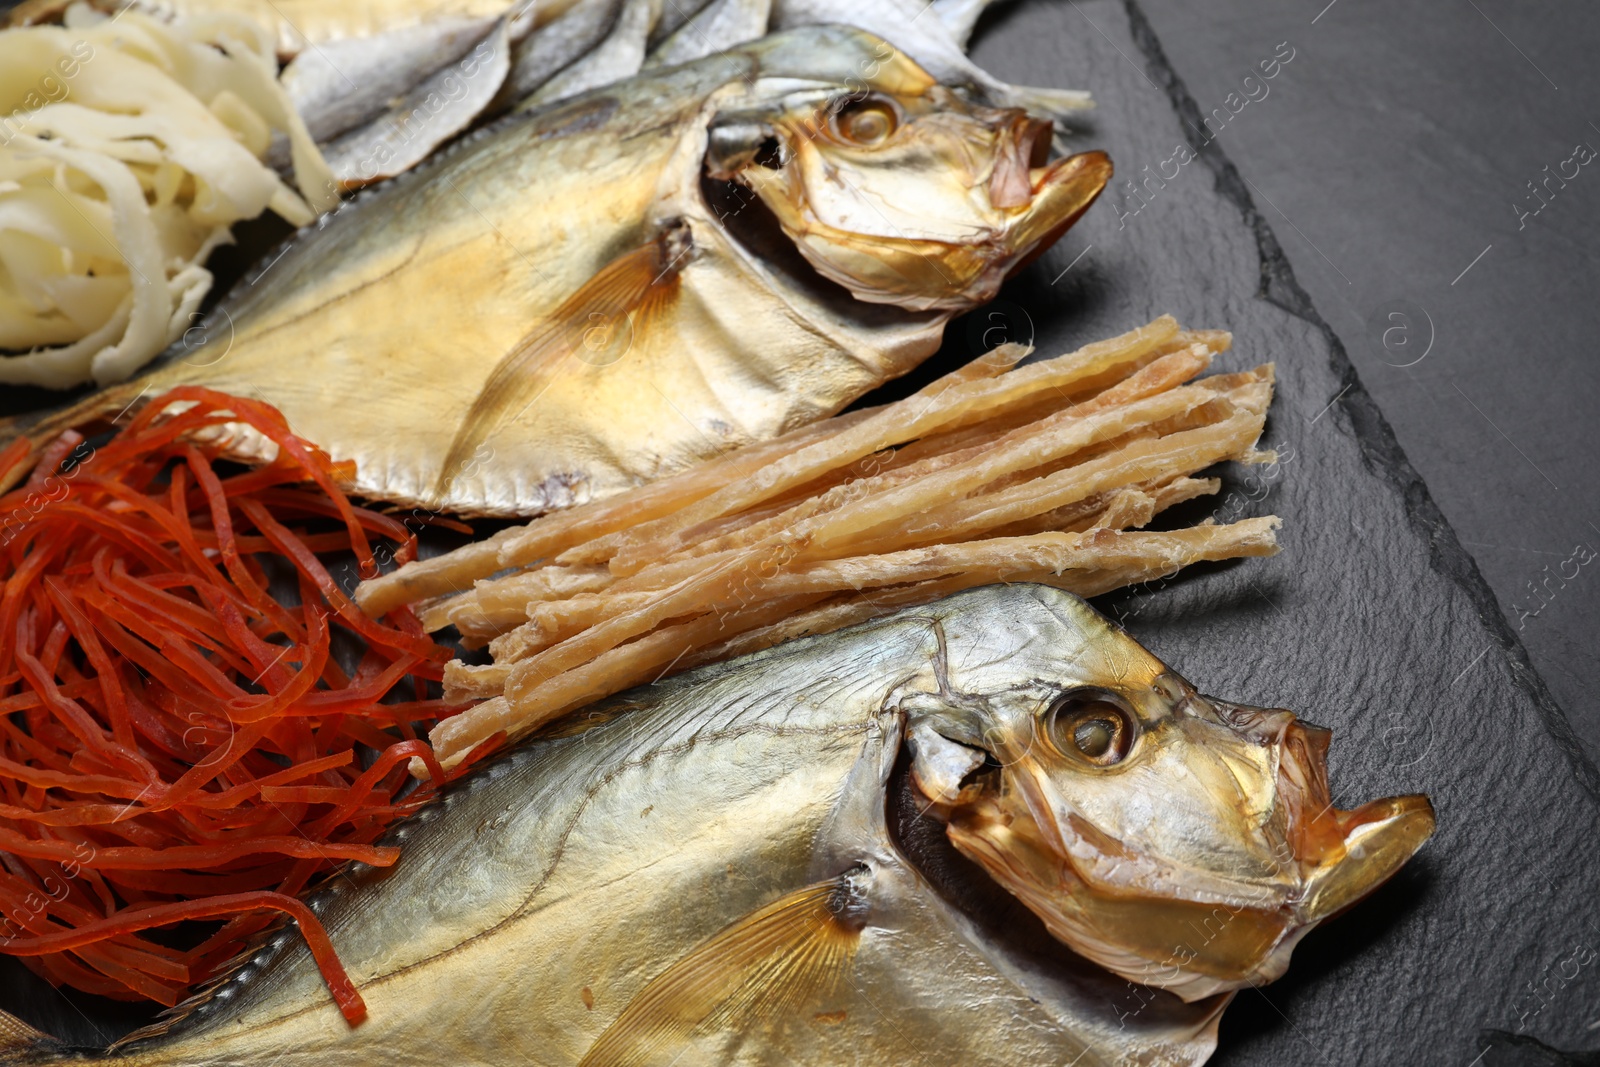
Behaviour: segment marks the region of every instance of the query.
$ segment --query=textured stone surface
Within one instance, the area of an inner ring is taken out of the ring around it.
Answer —
[[[1600,361],[1595,360],[1593,299],[1600,273],[1600,169],[1572,159],[1577,143],[1600,151],[1600,66],[1593,62],[1600,7],[1552,0],[1486,0],[1441,4],[1433,0],[1234,0],[1200,5],[1186,0],[1140,0],[1176,69],[1204,108],[1221,103],[1259,56],[1287,38],[1302,51],[1260,103],[1250,105],[1221,137],[1229,156],[1270,203],[1258,198],[1319,311],[1342,337],[1370,393],[1490,586],[1591,757],[1600,760],[1600,587],[1593,567],[1569,561],[1577,544],[1600,553],[1600,436],[1590,430],[1600,403]]]
[[[1285,980],[1241,997],[1225,1019],[1217,1064],[1471,1064],[1489,1045],[1482,1028],[1520,1032],[1566,1050],[1595,1046],[1600,971],[1600,860],[1594,772],[1482,581],[1363,388],[1341,344],[1313,309],[1248,187],[1220,150],[1224,137],[1139,201],[1113,194],[1004,296],[1014,332],[1033,328],[1042,351],[1053,353],[1167,311],[1196,326],[1226,326],[1236,333],[1229,368],[1275,359],[1281,380],[1267,441],[1290,451],[1274,481],[1235,479],[1243,514],[1274,512],[1284,517],[1283,554],[1107,600],[1135,635],[1208,691],[1227,698],[1290,707],[1336,730],[1330,770],[1336,801],[1348,805],[1394,792],[1425,791],[1439,811],[1439,833],[1393,884],[1307,940]],[[1200,149],[1207,128],[1140,13],[1113,2],[1050,3],[1036,0],[994,18],[974,57],[1009,80],[1090,88],[1099,102],[1076,142],[1110,151],[1121,180],[1155,174],[1181,143]],[[1505,1043],[1480,1061],[1513,1063],[1516,1049]]]

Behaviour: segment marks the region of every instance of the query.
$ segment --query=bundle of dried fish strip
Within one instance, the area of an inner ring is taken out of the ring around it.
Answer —
[[[129,11],[112,20],[83,6],[69,10],[66,27],[44,26],[0,31],[0,382],[66,388],[91,380],[101,384],[124,380],[183,334],[212,282],[204,263],[212,248],[230,240],[230,225],[269,210],[301,226],[338,201],[333,178],[277,79],[271,39],[255,22],[220,13],[166,23]],[[262,162],[275,131],[288,135],[299,194]]]
[[[370,614],[418,600],[428,629],[456,626],[468,646],[488,643],[493,663],[447,667],[447,697],[485,702],[435,729],[430,740],[445,768],[499,730],[515,738],[583,704],[675,671],[845,625],[972,586],[1009,581],[1044,582],[1087,596],[1158,577],[1196,562],[1275,553],[1276,516],[1157,532],[1140,529],[1167,507],[1218,490],[1219,481],[1191,476],[1221,461],[1262,462],[1272,455],[1255,449],[1271,398],[1273,367],[1200,377],[1231,340],[1225,332],[1183,330],[1168,316],[1139,329],[1054,359],[1016,368],[1027,349],[1005,346],[895,403],[819,422],[777,440],[744,448],[626,494],[545,517],[441,557],[412,564],[363,585],[356,597]]]

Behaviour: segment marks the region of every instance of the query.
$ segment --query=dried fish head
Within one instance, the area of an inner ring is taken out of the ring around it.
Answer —
[[[855,74],[845,74],[834,87],[804,81],[759,112],[738,112],[713,131],[708,169],[714,177],[730,177],[753,190],[815,270],[864,301],[897,305],[914,310],[965,310],[992,298],[1009,271],[1059,236],[1093,201],[1112,174],[1111,161],[1101,152],[1087,152],[1049,163],[1052,123],[1019,109],[981,107],[939,83],[886,42],[876,40]]]
[[[1349,813],[1331,807],[1324,760],[1331,732],[1299,721],[1289,711],[1248,707],[1208,699],[1125,634],[1073,597],[1053,596],[1049,602],[1060,627],[1018,622],[1035,630],[1023,640],[995,634],[992,645],[1012,651],[1004,661],[952,670],[948,690],[912,705],[915,784],[947,823],[950,842],[1038,915],[1053,934],[1080,954],[1133,982],[1168,989],[1189,1001],[1278,978],[1296,942],[1317,923],[1361,898],[1397,871],[1432,833],[1435,817],[1422,795],[1379,800]]]

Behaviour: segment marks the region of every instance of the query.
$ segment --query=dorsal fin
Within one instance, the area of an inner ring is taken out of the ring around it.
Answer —
[[[580,1062],[579,1067],[637,1067],[674,1062],[697,1034],[743,1029],[776,1016],[827,990],[844,974],[859,941],[861,908],[854,871],[838,877],[800,889],[741,919],[709,938],[650,981],[601,1035]]]
[[[621,255],[602,268],[523,338],[495,366],[456,433],[434,488],[442,496],[469,463],[477,449],[493,434],[535,402],[570,358],[581,357],[602,365],[620,357],[635,335],[648,330],[676,292],[677,280],[691,250],[689,229],[680,223],[639,248]]]

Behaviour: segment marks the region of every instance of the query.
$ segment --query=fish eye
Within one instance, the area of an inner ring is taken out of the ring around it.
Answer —
[[[876,147],[886,141],[897,129],[899,117],[893,105],[880,98],[867,97],[850,101],[836,110],[831,120],[832,128],[837,137],[848,144],[865,147]]]
[[[1048,712],[1047,729],[1054,746],[1067,755],[1084,760],[1095,766],[1113,766],[1126,758],[1137,736],[1137,726],[1132,715],[1110,694],[1100,689],[1075,690],[1060,698]]]

